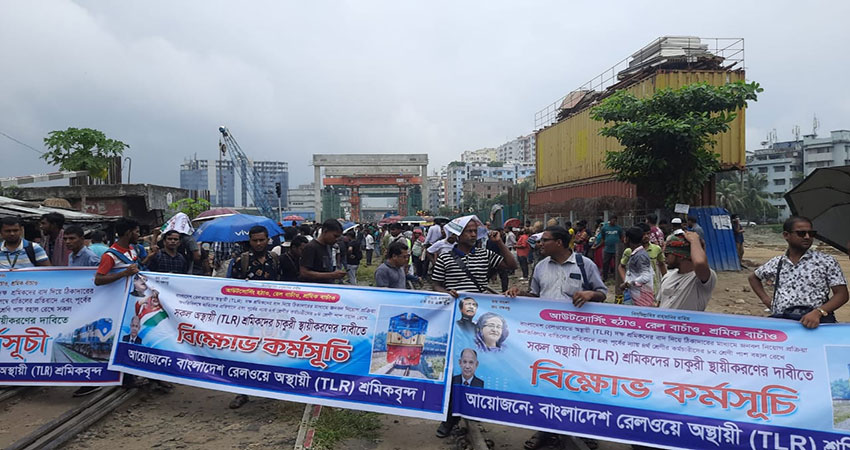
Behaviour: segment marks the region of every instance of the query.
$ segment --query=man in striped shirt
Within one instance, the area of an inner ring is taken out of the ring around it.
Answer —
[[[490,240],[498,246],[499,253],[483,248],[475,248],[477,240],[484,237],[479,235],[479,227],[484,227],[475,215],[455,219],[444,227],[445,232],[457,235],[457,242],[450,251],[446,251],[438,256],[432,274],[432,280],[435,290],[448,293],[453,297],[458,298],[460,292],[485,292],[487,284],[489,269],[500,269],[513,270],[517,269],[517,263],[507,247],[502,241],[498,231],[490,232]],[[437,437],[442,438],[447,437],[459,420],[459,417],[452,416],[451,405],[448,410],[446,420],[440,424],[436,432]]]
[[[488,270],[515,270],[518,265],[511,253],[502,240],[500,234],[496,231],[490,232],[489,240],[499,248],[499,253],[483,248],[475,248],[476,243],[479,238],[479,227],[483,226],[477,216],[468,216],[454,221],[446,226],[446,231],[457,235],[457,242],[452,249],[439,255],[436,261],[432,276],[433,285],[437,291],[447,292],[454,297],[458,298],[458,292],[485,292],[488,280]]]

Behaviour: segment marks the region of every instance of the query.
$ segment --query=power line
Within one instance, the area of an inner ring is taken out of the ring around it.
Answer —
[[[1,135],[19,144],[40,154],[44,154],[44,152],[37,149],[1,131],[0,130],[0,135]]]

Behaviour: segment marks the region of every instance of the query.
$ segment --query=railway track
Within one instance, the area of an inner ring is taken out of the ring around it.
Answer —
[[[29,388],[26,386],[21,386],[19,387],[9,387],[0,392],[0,402],[6,401],[19,395],[26,391]]]
[[[106,387],[81,403],[7,447],[8,450],[45,450],[59,448],[79,433],[95,423],[138,393],[138,388],[127,389],[117,386],[113,387]]]
[[[401,367],[391,366],[384,374],[388,375],[405,376],[409,376],[410,372],[410,366]]]

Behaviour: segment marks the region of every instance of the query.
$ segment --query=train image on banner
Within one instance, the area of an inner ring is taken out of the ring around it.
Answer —
[[[415,366],[419,365],[422,352],[426,339],[426,334],[428,326],[428,321],[412,313],[404,313],[390,318],[386,339],[387,353],[387,362],[399,366]]]
[[[115,332],[111,318],[101,318],[74,330],[73,334],[65,335],[60,338],[59,343],[65,347],[92,359],[105,360],[109,358],[111,347]]]

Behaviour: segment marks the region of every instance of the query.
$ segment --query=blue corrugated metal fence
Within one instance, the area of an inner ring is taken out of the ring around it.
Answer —
[[[715,207],[699,207],[690,209],[689,215],[696,217],[699,224],[705,232],[706,250],[710,267],[716,271],[737,271],[741,269],[734,238],[730,216],[726,209]]]

